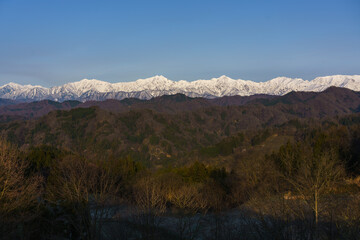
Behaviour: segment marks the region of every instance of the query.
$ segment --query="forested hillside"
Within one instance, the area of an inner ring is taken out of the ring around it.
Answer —
[[[49,101],[15,104],[0,107],[1,116],[0,131],[2,135],[0,143],[0,238],[47,239],[53,238],[78,239],[335,239],[356,239],[360,237],[360,93],[345,89],[332,87],[320,93],[293,92],[281,97],[263,95],[248,97],[226,97],[214,99],[190,98],[180,94],[155,98],[149,101],[130,99],[99,102],[68,102],[60,103]]]

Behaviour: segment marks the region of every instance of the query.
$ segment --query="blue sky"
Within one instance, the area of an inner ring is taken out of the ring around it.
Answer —
[[[311,79],[317,76],[340,74],[360,74],[360,0],[310,0],[262,1],[250,0],[236,1],[168,0],[164,1],[150,0],[109,1],[73,0],[0,0],[0,86],[10,81],[25,84],[37,84],[49,87],[87,78],[94,78],[111,82],[130,81],[155,75],[163,75],[173,80],[187,80],[206,79],[223,75],[235,78],[265,81],[278,76],[299,77],[306,79]]]

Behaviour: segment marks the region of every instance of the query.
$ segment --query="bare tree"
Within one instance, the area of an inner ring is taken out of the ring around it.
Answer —
[[[28,168],[28,164],[20,159],[19,159],[17,150],[10,144],[2,139],[0,139],[0,226],[3,228],[12,224],[18,224],[22,222],[28,221],[36,217],[35,213],[29,210],[38,204],[38,198],[41,192],[41,186],[42,178],[38,176],[26,176],[26,169]]]
[[[82,159],[78,159],[73,157],[69,157],[57,165],[55,172],[48,190],[48,200],[56,204],[61,201],[64,206],[70,209],[72,215],[68,218],[73,228],[75,228],[81,239],[101,239],[103,225],[106,220],[110,218],[113,213],[112,205],[117,197],[118,187],[114,178],[106,169],[101,168]]]
[[[182,239],[194,239],[199,233],[202,224],[203,214],[198,214],[199,212],[206,213],[208,207],[207,200],[202,197],[201,192],[201,184],[193,184],[191,185],[184,185],[167,193],[167,196],[170,202],[174,205],[177,210],[176,219],[176,229],[178,236]]]
[[[319,215],[322,209],[321,202],[321,197],[335,188],[337,182],[340,180],[344,173],[344,168],[339,163],[336,154],[332,152],[325,152],[318,156],[314,155],[310,147],[304,147],[302,150],[300,160],[298,163],[298,167],[297,174],[284,174],[283,177],[292,187],[299,196],[291,196],[294,198],[305,201],[312,211],[315,225],[315,232],[318,232]]]
[[[166,203],[163,193],[163,184],[154,177],[150,176],[145,176],[138,180],[134,187],[134,197],[137,204],[143,211],[147,211],[152,212],[150,211],[163,212],[166,207],[165,203]]]
[[[137,207],[137,211],[134,211],[133,219],[140,227],[141,233],[143,238],[148,239],[156,239],[156,230],[159,226],[161,222],[161,215],[165,212],[166,208],[166,200],[164,194],[164,184],[160,180],[155,177],[149,175],[145,175],[139,179],[135,184],[133,190],[133,196]]]

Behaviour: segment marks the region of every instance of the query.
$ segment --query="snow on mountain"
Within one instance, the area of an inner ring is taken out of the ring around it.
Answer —
[[[207,80],[198,80],[190,82],[182,80],[180,81],[172,81],[163,76],[156,76],[131,82],[127,82],[111,83],[94,79],[84,79],[80,81],[49,88],[39,86],[25,85],[10,83],[0,87],[0,98],[4,98],[16,100],[24,100],[28,101],[48,99],[57,101],[74,100],[86,101],[91,100],[120,99],[134,97],[132,98],[148,99],[159,96],[181,93],[191,97],[201,97],[210,98],[236,95],[247,96],[257,94],[282,95],[292,91],[322,91],[331,86],[348,88],[356,91],[360,91],[360,75],[335,75],[331,76],[319,77],[309,81],[298,78],[279,77],[265,82],[257,82],[239,79],[237,80],[224,76]]]
[[[333,75],[335,76],[319,77],[314,79],[310,84],[309,89],[312,89],[312,91],[321,91],[325,90],[329,86],[333,86],[342,87],[354,90],[355,91],[360,91],[360,75],[355,75],[351,76],[347,75]]]

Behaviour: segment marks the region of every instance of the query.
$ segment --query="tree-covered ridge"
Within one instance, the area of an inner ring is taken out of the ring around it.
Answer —
[[[123,156],[130,154],[145,161],[160,164],[176,159],[177,162],[190,156],[213,158],[220,156],[226,157],[234,153],[245,144],[258,145],[265,139],[274,135],[285,137],[292,128],[307,127],[314,120],[341,116],[354,112],[360,99],[359,93],[344,89],[332,88],[322,93],[291,93],[279,98],[256,99],[252,102],[245,105],[226,105],[232,101],[223,99],[214,99],[215,105],[204,105],[204,99],[192,99],[181,95],[171,96],[166,96],[152,100],[152,102],[140,101],[131,102],[127,110],[101,105],[93,107],[54,111],[42,117],[24,121],[12,121],[0,124],[0,130],[7,139],[22,148],[45,144],[58,147],[81,154],[90,159],[101,158],[106,158],[112,155]],[[193,106],[194,102],[203,103],[194,107],[174,108],[171,103],[179,102],[185,106]],[[273,130],[282,128],[284,131]],[[263,134],[261,129],[267,129]],[[141,105],[136,107],[137,102]]]
[[[0,129],[3,137],[0,142],[0,217],[2,238],[49,239],[54,238],[77,239],[299,239],[355,239],[359,238],[360,215],[359,184],[360,164],[360,114],[352,109],[354,96],[347,97],[336,89],[329,92],[336,97],[334,101],[348,102],[347,108],[336,106],[326,109],[321,103],[334,100],[321,98],[318,94],[304,95],[293,93],[286,96],[289,100],[271,103],[277,99],[257,100],[252,104],[237,106],[211,106],[167,112],[143,108],[117,112],[95,106],[68,110],[56,110],[39,118],[2,122]],[[184,102],[188,100],[176,96],[177,101]]]
[[[313,235],[334,234],[345,237],[355,234],[360,216],[355,204],[360,188],[357,178],[360,170],[359,148],[360,130],[357,114],[336,119],[300,124],[293,121],[281,126],[268,129],[258,130],[248,136],[246,132],[228,137],[212,146],[221,149],[221,145],[234,147],[234,151],[220,150],[217,155],[202,154],[203,148],[176,166],[145,166],[140,155],[112,156],[105,159],[90,160],[78,153],[47,145],[35,146],[21,152],[2,139],[1,151],[4,164],[16,164],[11,168],[21,175],[4,175],[6,182],[20,176],[34,188],[25,188],[30,191],[16,190],[20,197],[16,197],[17,201],[30,194],[41,201],[23,200],[7,215],[2,215],[6,221],[2,226],[13,229],[12,235],[21,234],[13,225],[23,224],[23,231],[34,231],[32,236],[75,236],[82,239],[88,236],[96,240],[107,228],[98,221],[109,214],[108,206],[129,205],[135,215],[140,211],[143,215],[134,222],[124,223],[121,217],[113,219],[114,223],[128,225],[139,224],[131,234],[139,234],[144,238],[169,237],[170,232],[162,234],[158,220],[172,212],[180,225],[187,221],[191,226],[182,225],[181,235],[185,237],[206,234],[205,230],[198,229],[196,233],[187,228],[199,224],[203,224],[214,214],[219,217],[230,209],[240,209],[245,208],[252,211],[251,218],[266,217],[266,222],[260,224],[269,224],[273,221],[283,221],[275,230],[280,231],[289,231],[288,226],[299,228],[308,224],[314,228],[306,228],[307,234]],[[2,185],[4,194],[1,203],[14,196]],[[327,232],[326,221],[330,221],[338,227],[331,232]],[[273,141],[278,138],[281,130],[287,137],[282,140],[282,145]],[[7,218],[18,214],[17,206],[21,206],[23,218]],[[259,154],[261,149],[266,149],[268,144],[274,149],[267,154]],[[275,237],[264,229],[259,228],[257,234]],[[95,208],[100,209],[95,215],[88,212]],[[35,223],[49,223],[45,229]],[[329,215],[329,211],[342,211],[335,215]],[[225,156],[223,163],[215,160]],[[297,236],[301,232],[292,232],[293,236]],[[195,218],[199,213],[202,220]],[[252,158],[254,151],[258,158]],[[237,146],[241,146],[241,151],[237,151]],[[220,232],[217,239],[222,239]],[[20,183],[13,186],[21,187]],[[87,116],[92,116],[90,110]],[[66,117],[72,116],[69,112]]]

